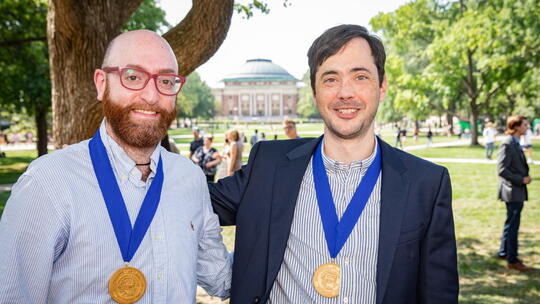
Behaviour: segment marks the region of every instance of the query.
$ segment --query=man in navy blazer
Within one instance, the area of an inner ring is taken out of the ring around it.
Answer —
[[[528,198],[527,185],[531,183],[532,179],[529,175],[529,168],[522,150],[519,144],[519,139],[527,130],[527,121],[525,117],[518,115],[508,117],[505,133],[509,135],[502,143],[498,154],[497,167],[499,177],[498,198],[506,203],[507,214],[501,239],[501,243],[498,255],[499,259],[506,259],[508,268],[524,272],[532,270],[532,268],[524,264],[522,260],[518,258],[518,238],[521,214],[525,202]]]
[[[236,225],[235,251],[231,295],[231,303],[372,303],[382,304],[417,303],[457,303],[459,290],[450,180],[446,169],[393,148],[374,135],[373,122],[379,104],[386,94],[387,81],[384,75],[385,52],[381,41],[359,25],[340,25],[328,30],[315,40],[308,53],[312,88],[315,102],[324,121],[324,136],[315,139],[303,138],[294,140],[258,142],[252,149],[247,165],[233,175],[209,186],[214,209],[223,225]]]

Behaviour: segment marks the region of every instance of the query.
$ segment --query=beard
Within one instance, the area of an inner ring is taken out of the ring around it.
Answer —
[[[130,146],[138,148],[150,148],[156,146],[165,136],[169,127],[177,114],[176,106],[170,111],[157,106],[152,106],[143,102],[131,104],[122,108],[119,102],[114,102],[110,99],[109,92],[109,87],[107,86],[103,99],[103,111],[106,118],[116,136],[122,141]],[[135,109],[150,111],[154,111],[159,114],[159,120],[156,122],[135,122],[130,119],[130,112]]]

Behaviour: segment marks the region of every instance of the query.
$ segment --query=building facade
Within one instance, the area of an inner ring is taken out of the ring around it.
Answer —
[[[297,113],[298,95],[298,80],[281,67],[270,60],[266,59],[249,59],[237,72],[227,75],[222,81],[225,87],[212,89],[214,95],[220,106],[220,112],[221,116],[241,120],[252,120],[255,118],[262,120],[272,121],[281,120],[285,117],[296,117]]]

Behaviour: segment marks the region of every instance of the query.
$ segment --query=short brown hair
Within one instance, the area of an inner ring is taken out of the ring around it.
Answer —
[[[315,79],[316,73],[319,67],[325,60],[339,52],[350,40],[357,38],[361,38],[367,41],[371,50],[372,55],[376,67],[379,80],[379,85],[381,87],[384,79],[386,55],[382,41],[377,36],[370,34],[366,28],[358,25],[348,24],[344,24],[329,29],[316,39],[308,51],[308,63],[310,71],[310,77],[312,90],[315,94]]]
[[[519,115],[514,115],[507,118],[506,126],[506,130],[505,133],[508,134],[512,135],[516,133],[517,132],[517,128],[521,126],[526,119],[526,117]]]

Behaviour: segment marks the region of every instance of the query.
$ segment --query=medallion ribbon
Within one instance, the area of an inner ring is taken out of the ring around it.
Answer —
[[[144,237],[151,223],[159,204],[164,177],[163,172],[161,154],[157,166],[157,170],[153,181],[144,199],[134,225],[132,227],[128,212],[119,187],[117,182],[105,147],[101,139],[99,128],[94,137],[90,140],[89,145],[90,155],[94,169],[108,212],[122,255],[124,261],[129,262],[133,257]]]
[[[339,222],[336,210],[327,174],[324,165],[322,156],[323,140],[321,140],[313,156],[312,165],[314,182],[317,200],[325,237],[331,258],[337,258],[336,257],[346,242],[365,207],[376,183],[381,169],[381,160],[380,145],[376,144],[377,148],[375,158],[369,167],[362,179],[344,213]]]

